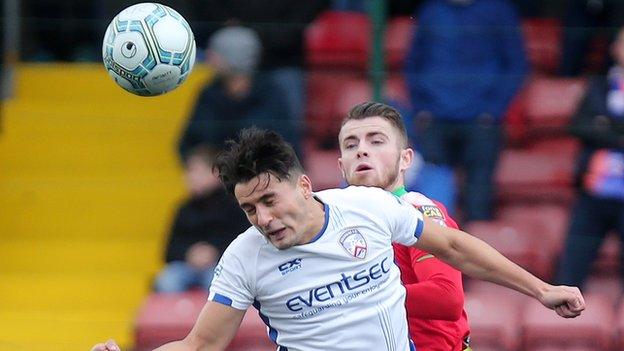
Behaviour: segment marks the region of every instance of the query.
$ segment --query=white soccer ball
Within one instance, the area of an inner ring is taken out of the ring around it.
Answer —
[[[194,36],[186,20],[177,12],[169,7],[155,3],[141,3],[129,7],[120,12],[110,23],[104,36],[102,51],[104,65],[115,82],[129,92],[142,96],[151,96],[163,94],[176,88],[187,78],[194,65],[196,50]]]

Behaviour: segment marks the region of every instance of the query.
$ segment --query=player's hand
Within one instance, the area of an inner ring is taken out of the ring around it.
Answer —
[[[92,351],[121,351],[121,350],[114,340],[110,339],[107,342],[103,343],[99,343],[93,346],[91,350]]]
[[[580,291],[577,287],[563,286],[550,286],[542,295],[540,298],[540,302],[545,306],[556,311],[559,316],[566,318],[573,318],[579,316],[585,308],[585,301]]]

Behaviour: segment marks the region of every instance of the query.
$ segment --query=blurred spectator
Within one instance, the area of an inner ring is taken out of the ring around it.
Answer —
[[[624,24],[624,3],[620,0],[567,0],[566,5],[564,19],[563,49],[561,67],[561,74],[565,76],[576,76],[583,72],[588,50],[591,42],[597,35],[601,35],[611,42],[618,28]],[[604,51],[604,57],[609,56]]]
[[[525,55],[518,16],[514,8],[504,0],[429,0],[422,5],[418,18],[419,27],[411,42],[406,62],[405,73],[413,108],[415,112],[416,144],[426,163],[420,189],[426,196],[438,199],[450,209],[454,208],[454,189],[439,184],[453,184],[453,167],[457,164],[464,166],[466,182],[463,193],[465,199],[464,208],[467,221],[491,219],[493,191],[492,179],[502,142],[502,120],[510,103],[522,85],[528,67]]]
[[[22,56],[25,60],[46,61],[93,61],[101,59],[101,53],[102,37],[107,24],[102,27],[103,19],[99,10],[100,1],[56,0],[25,0],[20,2],[21,12],[24,16],[23,21],[24,40],[20,43],[22,47]]]
[[[177,213],[170,235],[165,256],[166,266],[156,279],[155,287],[158,292],[180,292],[196,286],[208,289],[212,279],[214,266],[229,243],[239,234],[248,228],[248,223],[244,214],[233,197],[226,193],[212,167],[215,157],[215,153],[213,149],[200,145],[190,153],[185,163],[185,176],[190,198],[182,204]]]
[[[192,114],[179,144],[179,151],[182,157],[197,144],[208,144],[218,149],[222,148],[226,140],[235,138],[240,129],[254,125],[278,131],[299,150],[300,143],[294,124],[289,116],[284,97],[271,79],[261,72],[256,72],[261,53],[261,45],[257,35],[252,29],[237,26],[223,28],[213,34],[209,41],[207,52],[207,61],[215,68],[216,78],[203,89],[196,103]]]
[[[584,99],[570,124],[570,132],[582,141],[583,147],[579,157],[577,171],[578,198],[573,210],[568,234],[557,278],[562,284],[582,286],[588,274],[590,266],[596,257],[599,248],[608,231],[614,230],[624,237],[624,30],[621,30],[611,48],[615,64],[606,75],[592,81]]]
[[[306,28],[316,17],[320,13],[329,7],[330,0],[308,0],[304,1],[276,0],[251,1],[246,0],[206,0],[201,2],[202,10],[198,13],[202,14],[203,26],[197,30],[198,34],[211,33],[227,23],[237,23],[253,29],[258,33],[263,49],[263,56],[261,60],[259,69],[274,81],[280,94],[284,97],[286,110],[296,128],[293,132],[300,138],[303,132],[305,103],[306,99],[304,65],[304,32]]]

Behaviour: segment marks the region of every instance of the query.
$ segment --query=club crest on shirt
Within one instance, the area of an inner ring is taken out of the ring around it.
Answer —
[[[339,241],[344,250],[350,255],[355,258],[362,259],[366,258],[367,250],[367,244],[365,239],[363,235],[356,229],[348,229],[341,235]]]

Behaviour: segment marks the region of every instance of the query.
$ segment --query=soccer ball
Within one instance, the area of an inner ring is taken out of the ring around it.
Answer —
[[[169,7],[155,3],[141,3],[129,7],[120,12],[109,25],[104,36],[102,51],[104,65],[112,78],[116,83],[129,92],[142,96],[153,96],[163,94],[176,88],[187,78],[194,65],[196,50],[194,36],[186,20],[177,12]]]

